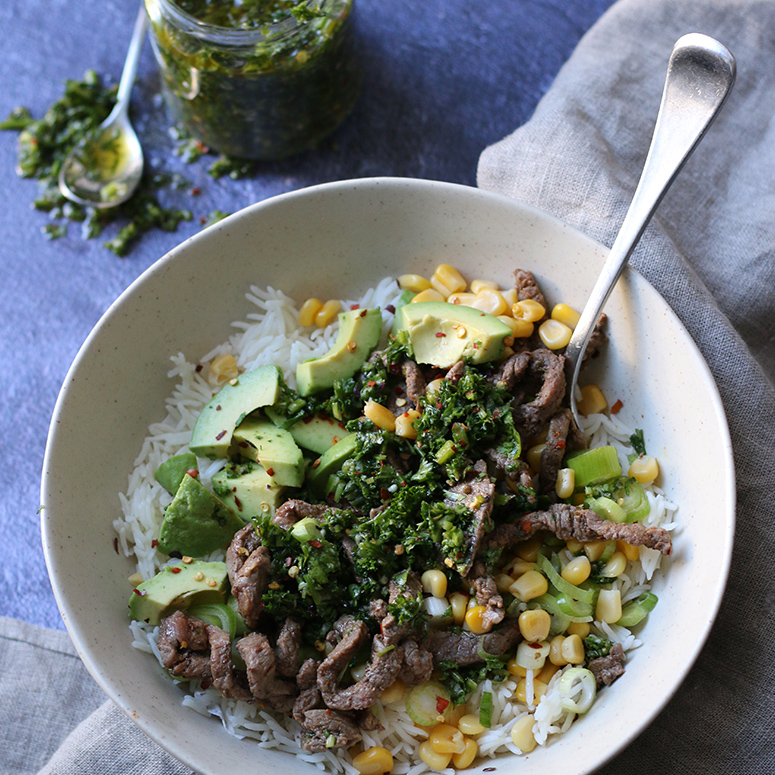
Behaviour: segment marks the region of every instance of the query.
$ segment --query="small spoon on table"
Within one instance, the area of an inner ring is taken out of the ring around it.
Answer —
[[[704,34],[692,33],[680,38],[675,45],[669,61],[664,89],[651,144],[637,188],[620,230],[576,326],[565,353],[567,371],[570,376],[570,402],[574,419],[579,426],[580,420],[575,393],[583,358],[601,311],[659,203],[682,167],[707,130],[726,100],[735,79],[736,67],[734,57],[722,44]]]
[[[59,176],[59,189],[64,196],[77,203],[97,208],[107,208],[117,206],[131,197],[138,185],[143,173],[144,159],[141,145],[128,117],[128,110],[139,58],[148,25],[148,17],[143,4],[138,15],[117,93],[117,101],[113,109],[94,134],[89,135],[76,145],[63,164]]]

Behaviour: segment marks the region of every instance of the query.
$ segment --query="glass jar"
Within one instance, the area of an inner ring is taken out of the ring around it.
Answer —
[[[352,22],[353,0],[322,0],[300,3],[287,0],[257,0],[251,7],[265,9],[272,18],[261,20],[260,26],[238,17],[245,4],[229,0],[218,3],[208,0],[145,0],[151,23],[151,40],[161,72],[164,96],[175,122],[179,122],[193,137],[214,150],[237,158],[274,160],[311,148],[336,128],[352,109],[360,87],[360,74],[354,54]],[[295,5],[296,16],[287,10]]]

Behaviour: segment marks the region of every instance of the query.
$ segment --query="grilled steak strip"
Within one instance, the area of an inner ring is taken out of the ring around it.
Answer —
[[[263,609],[262,596],[268,583],[271,566],[270,550],[263,546],[252,524],[248,524],[236,533],[226,553],[226,563],[232,594],[237,601],[239,612],[251,629],[256,628]]]

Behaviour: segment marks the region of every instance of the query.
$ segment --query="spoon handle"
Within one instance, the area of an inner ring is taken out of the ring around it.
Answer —
[[[566,368],[571,376],[570,391],[571,407],[577,423],[579,419],[575,396],[575,389],[583,357],[603,307],[626,265],[636,245],[662,198],[724,104],[734,82],[736,69],[734,57],[722,44],[705,35],[693,33],[681,37],[675,45],[669,61],[664,89],[651,144],[638,185],[623,223],[566,349]]]
[[[142,3],[135,24],[117,93],[117,101],[112,115],[127,110],[132,89],[135,79],[140,55],[148,26],[148,17],[144,3]]]

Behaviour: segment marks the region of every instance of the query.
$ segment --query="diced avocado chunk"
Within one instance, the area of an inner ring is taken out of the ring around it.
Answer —
[[[181,610],[197,604],[223,602],[226,596],[228,575],[225,563],[195,561],[167,566],[135,588],[129,599],[129,612],[130,618],[156,625],[166,616],[176,610]]]
[[[154,477],[159,484],[172,495],[176,493],[187,471],[197,468],[197,456],[190,452],[173,456],[164,461],[157,469],[154,474]]]
[[[495,317],[472,307],[444,302],[430,301],[406,304],[397,310],[393,328],[394,333],[405,330],[408,334],[415,360],[419,363],[447,368],[462,360],[477,364],[497,360],[503,356],[505,348],[504,339],[513,334],[509,326]]]
[[[267,365],[245,373],[239,376],[234,384],[228,383],[208,402],[200,414],[193,429],[190,450],[198,456],[214,459],[226,457],[232,440],[233,431],[245,416],[260,407],[271,405],[277,402],[281,384],[281,375],[277,366]]]
[[[340,469],[344,462],[355,453],[357,445],[357,434],[353,433],[343,438],[322,455],[311,470],[309,477],[310,485],[319,496],[324,496],[329,477]]]
[[[305,361],[298,365],[296,371],[297,389],[302,396],[307,396],[317,392],[331,388],[337,380],[346,379],[352,376],[363,364],[372,351],[378,344],[382,329],[382,317],[379,309],[357,309],[339,313],[339,330],[332,348],[322,357]]]
[[[247,417],[234,432],[234,444],[241,457],[260,463],[266,470],[274,484],[281,486],[300,487],[304,480],[304,461],[302,452],[289,432],[276,426],[272,421],[264,417]]]
[[[222,502],[196,479],[186,473],[171,503],[167,506],[161,528],[157,546],[160,552],[167,554],[174,552],[195,557],[200,557],[227,545],[235,534],[244,524],[238,515]]]
[[[214,493],[246,522],[255,516],[267,514],[273,515],[281,501],[284,488],[276,484],[266,471],[260,464],[247,461],[243,463],[230,464],[213,476],[212,480]]]
[[[291,425],[288,429],[297,445],[320,455],[324,453],[334,444],[348,434],[343,423],[325,414],[321,413],[298,421]],[[267,415],[276,425],[281,426],[285,420],[284,416],[271,407],[267,407],[265,411]]]

